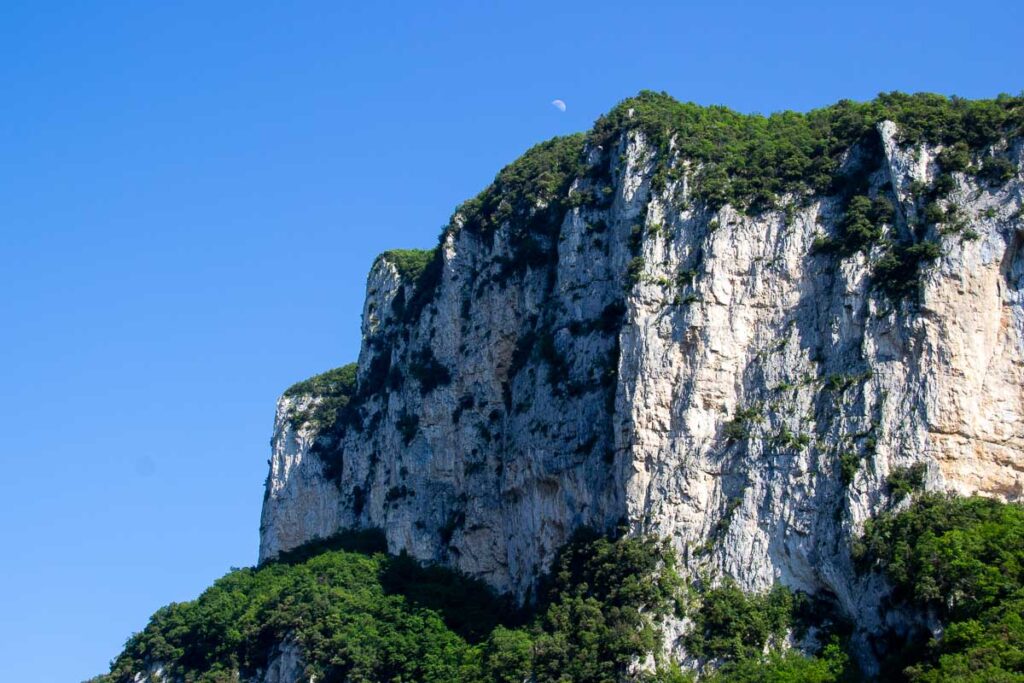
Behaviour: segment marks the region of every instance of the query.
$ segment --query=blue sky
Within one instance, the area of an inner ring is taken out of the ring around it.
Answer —
[[[274,400],[292,382],[356,358],[365,271],[384,248],[432,246],[455,205],[483,188],[501,167],[538,140],[587,128],[599,114],[643,88],[668,91],[678,98],[754,112],[814,108],[842,98],[865,99],[892,88],[980,97],[1024,89],[1019,53],[1024,6],[1019,2],[789,3],[547,2],[506,3],[6,2],[0,9],[0,357],[0,548],[0,681],[67,682],[101,673],[129,634],[166,602],[190,599],[229,568],[254,562]],[[555,97],[569,103],[565,114],[549,105]]]

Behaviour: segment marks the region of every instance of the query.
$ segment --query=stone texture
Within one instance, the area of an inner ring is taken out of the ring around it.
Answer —
[[[317,397],[283,397],[278,402],[271,445],[272,451],[260,527],[260,560],[275,556],[281,551],[293,548],[312,538],[328,536],[336,531],[340,523],[339,511],[343,503],[338,488],[325,477],[322,461],[309,452],[316,434],[311,424],[293,425],[291,416],[309,410],[318,403]]]
[[[295,642],[286,641],[273,648],[267,665],[267,669],[255,676],[251,683],[294,683],[302,680],[305,669],[305,664],[300,647]],[[315,676],[309,676],[309,683],[315,683]]]

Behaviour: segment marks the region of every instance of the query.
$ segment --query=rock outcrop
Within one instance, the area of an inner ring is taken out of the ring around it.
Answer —
[[[278,403],[272,440],[272,456],[265,494],[261,523],[260,559],[275,556],[283,550],[291,549],[313,538],[330,536],[340,527],[340,512],[343,502],[340,490],[325,474],[323,462],[309,452],[317,433],[310,423],[294,424],[292,417],[318,403],[320,399],[307,395],[295,397],[283,396]]]
[[[854,573],[848,547],[866,519],[899,502],[890,494],[893,477],[910,478],[928,489],[1020,500],[1024,491],[1024,188],[1021,178],[1024,145],[1018,136],[970,151],[973,166],[994,155],[1011,163],[1013,172],[993,183],[965,170],[945,171],[936,158],[950,146],[929,140],[908,144],[897,121],[882,121],[840,156],[840,170],[861,183],[858,190],[783,195],[775,207],[717,206],[694,193],[702,162],[682,155],[677,136],[657,141],[645,127],[625,125],[605,139],[577,137],[546,144],[524,156],[528,189],[518,186],[517,168],[455,214],[437,249],[410,269],[407,254],[384,254],[368,275],[356,388],[325,412],[317,391],[279,401],[261,530],[260,560],[343,528],[375,527],[385,530],[390,550],[447,564],[525,600],[556,551],[578,527],[625,528],[669,538],[690,574],[731,575],[747,590],[765,590],[775,582],[832,599],[867,632],[877,625],[884,585]],[[847,227],[851,194],[888,199],[893,213],[877,221],[880,235],[851,249],[837,248]],[[566,168],[529,170],[545,164],[551,154]]]
[[[251,683],[296,683],[303,680],[305,667],[301,650],[295,643],[287,641],[273,645],[269,653],[266,669],[258,671],[253,677],[239,679]],[[132,683],[182,683],[183,679],[167,671],[168,667],[162,662],[151,662],[145,670],[135,674]]]

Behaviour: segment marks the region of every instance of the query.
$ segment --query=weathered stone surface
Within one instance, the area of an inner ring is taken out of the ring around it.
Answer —
[[[293,425],[291,415],[308,410],[317,403],[317,399],[310,397],[283,397],[278,400],[272,440],[272,451],[260,527],[260,560],[276,555],[280,552],[295,547],[312,538],[327,536],[337,530],[342,502],[338,488],[324,476],[323,462],[310,452],[315,434],[311,424]]]

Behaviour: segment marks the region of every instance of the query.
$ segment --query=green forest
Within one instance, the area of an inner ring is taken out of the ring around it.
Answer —
[[[127,683],[150,662],[165,662],[167,673],[190,683],[223,683],[264,669],[276,643],[288,640],[302,649],[307,674],[318,681],[518,683],[522,681],[596,683],[630,680],[672,683],[693,680],[697,676],[662,656],[662,619],[688,617],[693,623],[682,644],[704,674],[700,679],[716,682],[823,682],[863,680],[847,648],[852,627],[830,605],[779,586],[764,594],[746,594],[732,580],[682,582],[670,546],[654,538],[579,533],[563,549],[526,609],[453,571],[386,554],[381,533],[362,530],[315,542],[261,567],[234,570],[193,601],[160,609],[96,683]],[[925,494],[899,513],[888,513],[871,522],[851,551],[860,572],[883,572],[894,588],[891,607],[919,617],[921,627],[908,633],[881,634],[884,653],[882,680],[987,682],[1024,681],[1024,507],[981,498],[959,498]],[[814,627],[821,636],[815,652],[805,653],[787,647],[787,634],[799,635]],[[935,636],[924,627],[926,616],[940,621],[942,632]],[[641,670],[633,664],[655,654]]]

